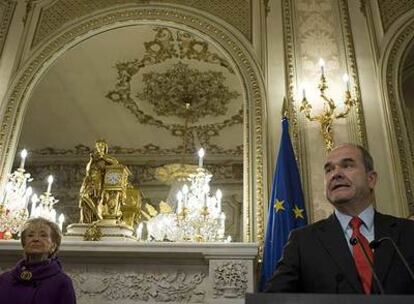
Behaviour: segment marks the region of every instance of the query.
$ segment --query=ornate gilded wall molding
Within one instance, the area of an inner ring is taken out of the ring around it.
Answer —
[[[52,36],[39,47],[18,73],[5,98],[6,103],[0,128],[1,174],[4,184],[4,178],[11,168],[16,147],[17,137],[22,126],[23,114],[32,90],[41,76],[60,54],[83,39],[102,31],[125,25],[138,24],[142,22],[173,23],[177,26],[184,26],[200,32],[214,40],[232,59],[237,71],[241,76],[246,93],[243,117],[244,125],[244,168],[245,172],[244,205],[248,205],[244,210],[244,231],[249,233],[244,235],[245,241],[254,241],[263,242],[264,234],[264,170],[263,161],[264,157],[263,146],[263,106],[266,97],[262,75],[250,44],[240,34],[232,32],[191,10],[167,7],[160,4],[149,7],[121,7],[113,11],[106,11],[89,19],[78,23]]]
[[[390,46],[390,51],[383,57],[382,64],[384,71],[383,85],[387,96],[388,104],[385,105],[387,110],[387,119],[392,127],[389,130],[392,139],[393,147],[398,155],[399,165],[399,170],[401,170],[403,187],[405,191],[405,197],[412,214],[414,211],[414,174],[412,173],[414,157],[414,147],[411,139],[407,131],[406,113],[402,101],[402,96],[400,96],[400,89],[401,61],[408,44],[414,39],[414,21],[405,25],[400,32],[396,34]]]
[[[0,3],[0,54],[1,56],[3,50],[5,41],[8,33],[9,27],[11,23],[13,15],[16,5],[16,1],[10,0],[6,0],[1,2]]]
[[[385,33],[395,21],[402,15],[414,7],[414,0],[397,0],[399,1],[391,0],[377,0],[378,2],[379,9],[382,23],[384,28]]]
[[[49,6],[42,9],[38,25],[33,38],[32,47],[36,47],[41,41],[68,22],[105,9],[115,8],[121,5],[133,5],[135,6],[148,4],[151,1],[145,0],[82,0],[74,1],[60,0],[54,2]],[[230,0],[211,0],[207,1],[189,0],[170,0],[163,3],[176,4],[184,6],[189,6],[199,10],[207,12],[221,18],[239,30],[247,39],[251,40],[252,36],[252,18],[251,5],[250,1]]]
[[[368,143],[366,125],[361,97],[360,82],[358,72],[358,68],[356,59],[354,42],[351,26],[348,3],[347,0],[340,0],[339,3],[342,21],[342,25],[344,29],[345,50],[346,62],[349,76],[353,84],[353,95],[357,102],[356,106],[348,119],[348,125],[350,129],[350,134],[354,142],[367,148],[368,148]]]
[[[153,155],[157,156],[162,155],[177,155],[182,154],[183,150],[181,146],[174,148],[164,148],[164,149],[157,145],[152,144],[148,144],[138,148],[125,147],[117,146],[111,146],[109,150],[111,154],[126,155]],[[71,156],[76,155],[86,155],[92,151],[90,147],[80,144],[72,148],[59,148],[47,147],[39,149],[34,149],[30,152],[38,156],[63,156],[67,155]],[[207,147],[208,151],[218,155],[227,155],[242,156],[243,152],[243,146],[239,145],[232,149],[225,149],[216,145],[210,143],[206,139],[204,147]],[[214,128],[210,128],[207,130],[214,130]],[[192,155],[194,150],[194,149],[190,151]]]
[[[359,0],[360,2],[360,10],[362,14],[366,17],[367,17],[367,0]]]

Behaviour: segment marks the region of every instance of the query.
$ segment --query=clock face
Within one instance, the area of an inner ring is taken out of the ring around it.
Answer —
[[[121,181],[121,173],[117,172],[108,172],[105,176],[105,182],[106,184],[115,185],[119,184]]]

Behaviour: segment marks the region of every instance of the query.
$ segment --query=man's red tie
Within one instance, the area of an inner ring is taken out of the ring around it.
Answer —
[[[371,294],[372,273],[366,257],[363,252],[361,246],[363,246],[372,264],[373,262],[373,253],[370,247],[368,240],[364,237],[360,231],[360,227],[362,223],[361,219],[358,217],[353,217],[351,221],[350,220],[350,225],[353,231],[352,235],[353,239],[355,236],[359,241],[360,245],[356,244],[353,248],[353,256],[359,277],[361,281],[363,289],[366,294]]]

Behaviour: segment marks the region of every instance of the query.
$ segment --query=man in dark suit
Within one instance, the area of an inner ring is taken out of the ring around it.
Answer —
[[[382,214],[376,211],[373,206],[373,192],[377,179],[377,174],[374,170],[372,157],[364,148],[351,144],[344,144],[330,152],[324,167],[325,171],[325,185],[326,197],[335,209],[333,214],[328,218],[292,232],[284,249],[283,255],[277,266],[277,270],[267,286],[266,292],[344,293],[379,293],[382,286],[384,294],[414,294],[414,282],[398,256],[389,240],[382,242],[374,251],[369,248],[369,242],[385,237],[390,237],[397,245],[407,260],[412,270],[414,266],[414,222],[409,220]],[[373,278],[368,259],[372,261],[381,286]]]

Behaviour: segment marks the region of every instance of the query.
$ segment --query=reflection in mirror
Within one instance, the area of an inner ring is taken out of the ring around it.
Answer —
[[[142,200],[158,210],[161,200],[177,208],[174,194],[183,182],[171,173],[172,164],[198,165],[197,150],[202,147],[206,152],[202,164],[212,175],[210,186],[213,194],[219,187],[222,192],[222,208],[226,215],[226,234],[236,241],[242,241],[243,163],[243,87],[240,78],[224,53],[211,43],[190,32],[167,27],[155,27],[148,25],[136,25],[106,31],[81,42],[58,58],[38,82],[29,101],[18,146],[18,151],[25,147],[29,152],[24,166],[34,179],[31,184],[35,192],[42,193],[47,184],[47,175],[54,174],[53,193],[59,201],[56,207],[58,213],[65,212],[65,225],[80,222],[80,189],[86,173],[86,166],[97,139],[105,139],[109,147],[108,155],[126,165],[131,172],[128,180],[142,195]],[[20,156],[16,155],[15,168],[19,166]]]

